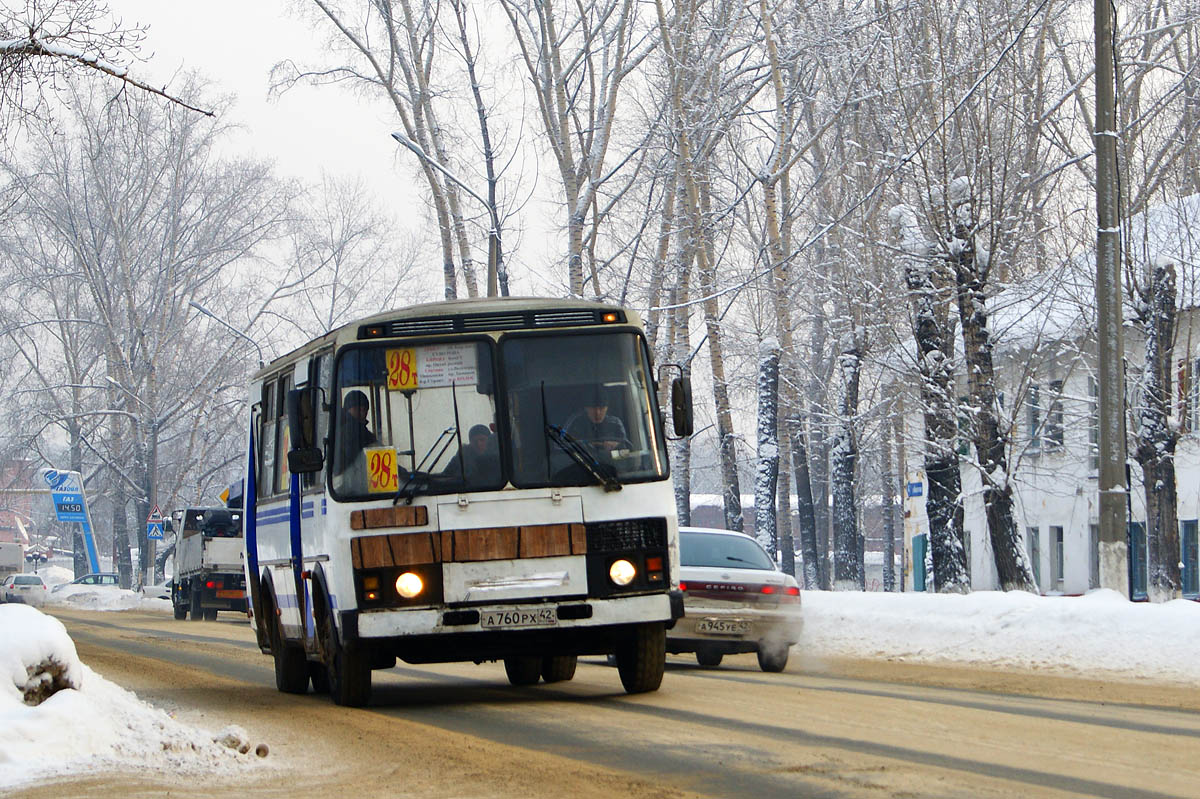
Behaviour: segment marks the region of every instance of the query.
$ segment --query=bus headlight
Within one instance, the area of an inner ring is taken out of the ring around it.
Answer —
[[[632,582],[636,575],[636,569],[630,561],[625,559],[618,559],[611,564],[609,568],[609,578],[615,585],[623,587],[628,585]]]
[[[406,599],[411,599],[419,595],[424,588],[424,584],[420,576],[412,572],[405,572],[398,577],[395,584],[396,589],[400,596]]]

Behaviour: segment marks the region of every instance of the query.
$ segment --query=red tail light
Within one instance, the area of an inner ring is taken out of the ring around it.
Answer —
[[[797,597],[800,596],[800,589],[797,587],[786,587],[785,593],[789,596]]]
[[[776,593],[776,587],[772,585],[763,585],[761,588],[761,594],[772,594]]]
[[[688,586],[686,582],[681,582],[679,583],[679,587],[681,591],[685,592],[688,590]]]
[[[224,584],[218,581],[210,580],[205,583],[206,587],[210,589],[221,589]]]

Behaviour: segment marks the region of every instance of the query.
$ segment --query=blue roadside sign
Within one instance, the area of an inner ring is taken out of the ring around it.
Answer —
[[[164,536],[164,520],[157,503],[153,508],[147,519],[147,538],[153,540],[162,540]]]
[[[81,525],[90,567],[93,572],[100,572],[99,560],[87,506],[81,473],[74,471],[61,471],[54,469],[43,469],[41,473],[50,490],[57,520],[63,523],[77,523]]]
[[[911,498],[923,496],[923,482],[918,481],[916,482],[911,482],[907,483],[907,496]]]

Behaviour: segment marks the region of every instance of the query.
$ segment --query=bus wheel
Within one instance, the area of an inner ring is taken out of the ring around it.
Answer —
[[[359,648],[346,648],[338,639],[333,626],[333,612],[326,606],[321,614],[319,630],[320,640],[320,649],[324,659],[324,668],[329,694],[336,704],[349,707],[363,707],[368,703],[371,692],[371,672],[369,654]]]
[[[284,638],[281,619],[276,617],[271,643],[277,689],[283,693],[304,694],[307,690],[309,678],[306,659],[303,648],[288,644]]]
[[[310,661],[307,663],[309,676],[312,686],[313,692],[319,694],[328,694],[330,691],[330,683],[327,669],[323,663],[314,661]]]
[[[542,673],[542,658],[535,656],[514,656],[504,658],[505,671],[509,681],[514,686],[529,686],[537,683]]]
[[[577,655],[565,655],[563,656],[547,656],[542,659],[541,670],[541,676],[545,683],[551,683],[571,680],[575,674],[577,663]]]
[[[665,627],[661,622],[638,625],[623,643],[617,648],[616,655],[618,671],[623,687],[628,694],[656,691],[660,687],[665,667]]]

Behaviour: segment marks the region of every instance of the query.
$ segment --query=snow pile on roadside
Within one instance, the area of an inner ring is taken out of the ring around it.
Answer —
[[[171,605],[169,600],[147,598],[140,593],[114,586],[74,585],[65,585],[55,591],[51,591],[47,596],[47,605],[61,605],[78,609],[102,611],[142,610],[171,611]]]
[[[241,754],[229,741],[245,741],[245,732],[232,726],[216,736],[175,721],[167,714],[137,699],[135,695],[104,679],[79,661],[73,644],[61,622],[25,605],[5,604],[0,609],[0,719],[0,789],[27,782],[97,770],[143,771],[156,775],[238,774],[262,762],[252,754]],[[27,705],[24,698],[49,680],[48,671],[74,687],[58,690],[39,704]],[[56,665],[47,670],[43,665],[52,660]]]
[[[1111,590],[1098,590],[1081,597],[1044,597],[1022,592],[976,592],[964,595],[803,591],[804,634],[798,649],[815,657],[885,658],[890,660],[1052,671],[1070,675],[1190,683],[1200,682],[1200,603],[1181,600],[1160,604],[1133,603]]]

